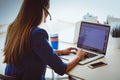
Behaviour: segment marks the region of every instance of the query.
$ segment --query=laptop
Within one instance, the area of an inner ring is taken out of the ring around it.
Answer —
[[[84,59],[79,62],[81,64],[85,64],[98,59],[104,57],[106,54],[107,46],[109,37],[110,27],[109,25],[100,24],[88,22],[82,21],[80,27],[78,39],[77,44],[77,48],[80,49],[84,50],[87,54]],[[75,56],[74,54],[70,54],[70,56],[63,56],[63,58],[68,59],[68,60],[74,58]]]

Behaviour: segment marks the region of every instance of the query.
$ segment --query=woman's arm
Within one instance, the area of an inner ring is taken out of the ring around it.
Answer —
[[[67,73],[74,67],[75,67],[78,62],[83,59],[86,54],[84,51],[80,50],[78,50],[76,54],[76,56],[73,60],[68,63],[67,62],[67,66],[66,73]]]
[[[84,51],[80,50],[77,51],[77,49],[72,47],[67,48],[62,50],[56,50],[55,52],[59,55],[67,55],[71,53],[76,54],[76,56],[73,60],[68,63],[67,62],[67,66],[66,73],[70,71],[74,66],[76,66],[77,63],[84,58],[85,54],[86,55]]]
[[[67,48],[62,50],[56,50],[55,52],[59,55],[67,55],[71,53],[76,54],[77,49],[72,47]]]

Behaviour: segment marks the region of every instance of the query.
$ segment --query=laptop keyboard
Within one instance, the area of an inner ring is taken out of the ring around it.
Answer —
[[[87,52],[85,52],[88,54],[84,57],[87,58],[91,58],[98,55],[94,54],[91,53]]]

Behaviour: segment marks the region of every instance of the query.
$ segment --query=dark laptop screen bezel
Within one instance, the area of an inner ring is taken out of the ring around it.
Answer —
[[[108,25],[95,23],[88,22],[82,21],[80,25],[79,36],[78,35],[77,47],[83,49],[95,52],[100,53],[105,55],[106,53],[108,42],[110,30],[110,26]],[[107,27],[109,30],[107,35],[108,35],[106,44],[105,45],[104,50],[100,50],[92,47],[83,45],[81,47],[79,44],[79,39],[81,32],[81,30],[83,26],[81,25],[86,24],[87,24],[100,26],[103,27]]]

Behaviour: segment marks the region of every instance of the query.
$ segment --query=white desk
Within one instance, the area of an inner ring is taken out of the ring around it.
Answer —
[[[109,42],[106,55],[105,57],[95,61],[91,62],[92,63],[99,61],[104,61],[108,63],[108,65],[106,66],[100,67],[95,69],[91,69],[87,66],[91,63],[84,65],[79,65],[79,64],[68,73],[70,75],[80,78],[87,80],[120,80],[120,49],[114,49],[112,46],[111,40],[110,38]],[[64,43],[60,43],[60,48],[61,48],[65,47],[64,48],[72,46],[73,46],[75,45]]]

